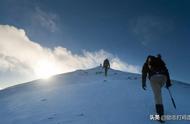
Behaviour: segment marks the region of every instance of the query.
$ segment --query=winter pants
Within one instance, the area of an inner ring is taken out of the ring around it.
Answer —
[[[155,104],[162,104],[162,98],[161,89],[166,82],[167,81],[167,77],[165,75],[157,74],[155,75],[153,75],[150,79],[151,86],[154,94]]]
[[[109,68],[105,67],[105,76],[107,76],[108,69]]]

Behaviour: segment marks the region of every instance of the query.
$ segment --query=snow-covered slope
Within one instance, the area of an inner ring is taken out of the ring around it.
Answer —
[[[141,76],[136,74],[127,73],[114,70],[109,70],[109,75],[105,78],[100,67],[88,70],[80,70],[65,74],[55,76],[48,80],[39,80],[15,86],[0,91],[0,124],[155,124],[159,122],[149,120],[150,114],[155,114],[153,96],[149,85],[147,91],[143,91],[141,88]],[[171,88],[177,107],[177,111],[173,107],[168,92],[164,87],[163,91],[165,108],[165,113],[170,115],[177,114],[181,115],[184,114],[190,115],[190,101],[189,97],[190,91],[190,86],[185,84],[181,83],[175,81],[173,87]],[[190,121],[166,121],[170,124],[188,124]]]

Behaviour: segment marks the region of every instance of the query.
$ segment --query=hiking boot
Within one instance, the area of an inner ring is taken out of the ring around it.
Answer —
[[[156,111],[159,116],[159,120],[158,120],[160,123],[164,123],[165,122],[163,117],[164,113],[164,109],[163,104],[156,104]]]

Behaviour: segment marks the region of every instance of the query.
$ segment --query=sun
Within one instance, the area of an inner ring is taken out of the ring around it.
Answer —
[[[45,59],[38,61],[34,69],[34,71],[35,75],[39,78],[47,79],[54,75],[59,73],[59,70],[55,63],[52,62]]]

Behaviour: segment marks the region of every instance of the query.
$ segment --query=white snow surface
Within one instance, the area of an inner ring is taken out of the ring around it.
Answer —
[[[160,122],[150,120],[150,115],[155,113],[154,103],[152,91],[148,81],[147,82],[148,88],[145,92],[141,87],[141,75],[123,72],[111,69],[108,71],[108,77],[105,77],[100,67],[87,70],[80,70],[69,73],[57,75],[47,80],[38,80],[10,87],[0,91],[0,124],[157,124]],[[173,81],[173,86],[170,88],[176,103],[177,109],[174,109],[170,98],[168,92],[164,87],[162,91],[165,110],[165,114],[170,115],[190,115],[190,85],[176,81]],[[166,124],[189,124],[190,121],[166,121]]]

